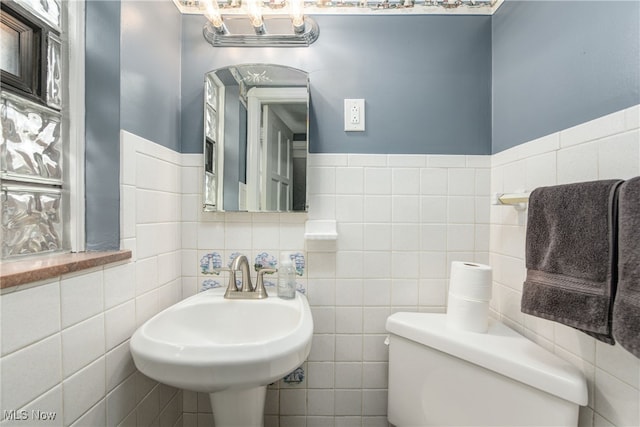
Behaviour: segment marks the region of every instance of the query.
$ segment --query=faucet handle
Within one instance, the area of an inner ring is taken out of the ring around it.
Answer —
[[[278,270],[274,268],[262,268],[258,270],[257,273],[259,277],[263,276],[265,274],[269,274],[277,272]]]
[[[264,286],[264,274],[270,273],[274,273],[278,270],[271,268],[263,268],[257,271],[257,277],[256,283],[254,293],[257,294],[256,298],[260,299],[269,297]]]

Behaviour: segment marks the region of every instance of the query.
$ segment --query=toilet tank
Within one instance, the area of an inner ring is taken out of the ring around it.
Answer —
[[[389,368],[388,421],[397,427],[448,426],[577,426],[579,405],[587,405],[588,396],[585,378],[579,370],[501,323],[491,320],[487,334],[446,328],[446,314],[414,313],[395,313],[386,320],[389,333]]]

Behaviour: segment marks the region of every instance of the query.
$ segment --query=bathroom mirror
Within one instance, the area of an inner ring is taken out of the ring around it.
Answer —
[[[204,107],[204,211],[293,212],[307,210],[307,194],[308,116],[309,94],[307,73],[297,69],[273,64],[245,64],[214,70],[205,74]]]

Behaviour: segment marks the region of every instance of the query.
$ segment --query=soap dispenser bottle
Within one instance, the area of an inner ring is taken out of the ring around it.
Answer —
[[[295,298],[296,284],[295,269],[291,257],[287,252],[281,256],[280,265],[278,272],[277,294],[279,298],[290,299]]]

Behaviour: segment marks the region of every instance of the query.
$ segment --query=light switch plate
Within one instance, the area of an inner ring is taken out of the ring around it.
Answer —
[[[364,99],[344,99],[344,131],[365,131],[365,104]]]

